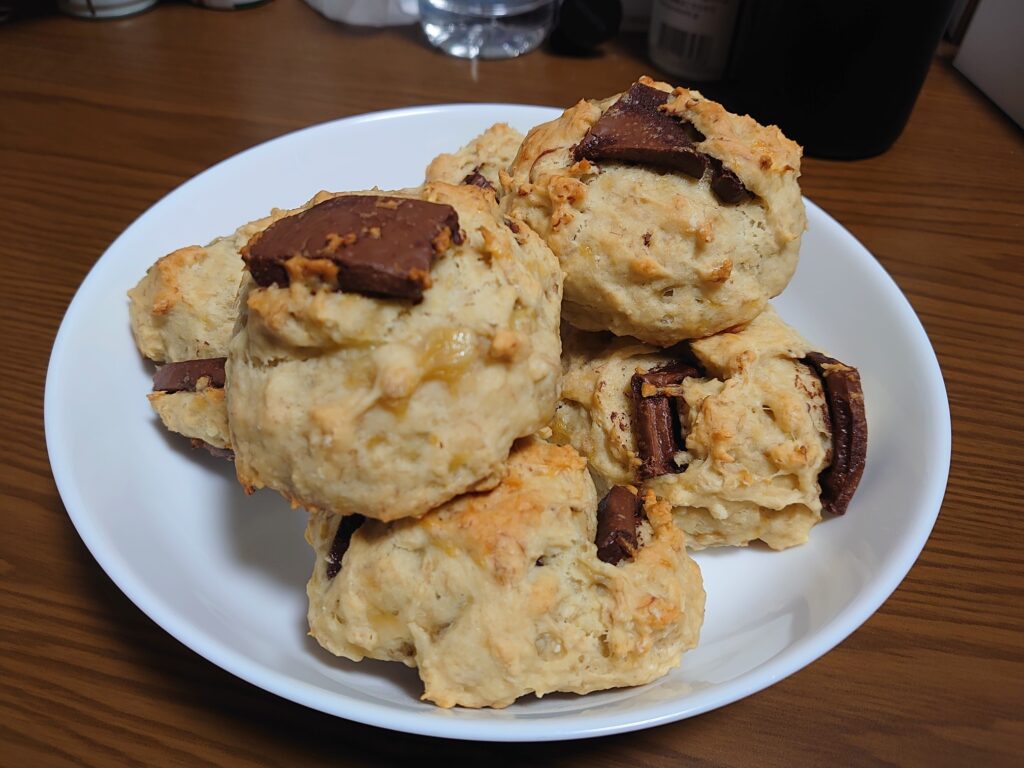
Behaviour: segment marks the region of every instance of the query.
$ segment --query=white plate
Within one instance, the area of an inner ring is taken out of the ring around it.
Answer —
[[[797,276],[776,305],[804,334],[834,356],[861,368],[871,440],[864,480],[846,516],[827,520],[812,531],[809,545],[779,553],[756,548],[698,553],[709,599],[700,646],[685,656],[681,668],[649,686],[600,693],[527,698],[504,710],[443,710],[418,700],[420,686],[414,670],[381,662],[351,663],[331,657],[306,636],[304,587],[313,559],[303,538],[304,516],[267,490],[247,499],[234,479],[231,465],[190,450],[185,441],[162,431],[145,398],[152,373],[131,342],[125,293],[157,257],[184,244],[203,243],[277,207],[298,205],[317,191],[416,185],[429,158],[458,146],[495,121],[506,121],[523,130],[557,114],[548,108],[505,105],[458,105],[391,111],[324,124],[268,142],[221,163],[181,186],[147,211],[115,241],[88,275],[67,311],[53,348],[46,385],[45,425],[52,470],[69,515],[94,557],[126,595],[165,630],[210,661],[253,684],[304,705],[353,720],[401,731],[464,739],[521,741],[580,738],[644,728],[702,713],[758,691],[809,664],[853,632],[895,590],[923,547],[940,508],[949,466],[950,425],[944,384],[932,348],[909,303],[871,255],[842,227],[812,203]]]

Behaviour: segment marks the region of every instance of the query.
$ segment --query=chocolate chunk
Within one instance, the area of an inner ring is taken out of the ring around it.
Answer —
[[[476,166],[462,181],[461,184],[466,185],[473,185],[497,193],[495,188],[486,177],[479,173],[480,166]]]
[[[221,388],[225,385],[225,357],[199,359],[165,364],[156,371],[153,378],[153,391],[161,391],[171,393],[183,391],[196,391],[196,386],[200,379],[204,378],[208,379],[208,386]]]
[[[202,448],[215,457],[226,459],[233,462],[235,457],[233,450],[229,448],[223,448],[216,446],[197,438],[191,438],[191,445],[193,449]]]
[[[607,160],[633,162],[681,171],[697,179],[702,178],[707,168],[711,170],[710,187],[722,204],[737,204],[753,199],[753,195],[734,172],[724,167],[722,162],[699,151],[695,145],[706,138],[693,124],[660,110],[671,94],[636,82],[630,89],[597,120],[580,143],[573,149],[574,159]]]
[[[257,285],[288,286],[290,279],[285,263],[296,257],[322,262],[328,273],[336,269],[338,290],[373,296],[420,300],[425,289],[431,287],[429,271],[435,256],[446,250],[451,242],[462,243],[457,213],[451,206],[414,199],[364,195],[351,195],[331,199],[298,214],[284,218],[254,236],[242,250],[243,258]]]
[[[681,171],[697,179],[703,176],[707,163],[706,157],[694,146],[705,137],[691,124],[658,109],[668,101],[669,93],[635,82],[626,93],[597,120],[580,143],[573,150],[575,160],[609,160],[642,163]]]
[[[824,510],[836,515],[845,513],[863,474],[866,459],[867,441],[867,427],[863,393],[859,373],[856,369],[818,352],[811,352],[801,361],[813,369],[822,382],[832,429],[833,451],[831,464],[820,473],[818,480],[822,490],[821,499]]]
[[[641,374],[634,374],[631,380],[633,398],[636,405],[636,434],[639,455],[642,463],[638,469],[638,478],[642,480],[667,474],[680,472],[686,469],[675,464],[674,456],[682,449],[684,442],[678,410],[674,406],[674,398],[679,395],[665,390],[678,389],[686,378],[701,376],[701,370],[685,361],[678,361]]]
[[[328,579],[332,579],[340,572],[343,558],[350,544],[352,536],[366,519],[361,515],[355,514],[343,517],[337,528],[331,547],[326,558],[326,574]]]
[[[752,194],[734,172],[724,167],[721,161],[709,156],[708,160],[711,171],[710,187],[720,202],[731,205],[746,202],[754,198]]]
[[[638,548],[637,524],[642,512],[641,500],[638,495],[625,486],[614,486],[598,505],[597,516],[597,532],[596,541],[598,558],[604,562],[614,565],[625,559],[632,559]]]
[[[638,470],[638,476],[641,480],[681,471],[673,460],[673,456],[681,449],[676,437],[675,416],[667,397],[642,398],[639,393],[640,377],[634,377],[633,385],[637,406],[637,440],[640,457],[642,462]]]

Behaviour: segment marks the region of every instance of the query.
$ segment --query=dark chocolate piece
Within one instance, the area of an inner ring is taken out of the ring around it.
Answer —
[[[193,449],[202,448],[215,457],[225,459],[233,462],[235,457],[233,450],[229,448],[223,448],[216,446],[197,438],[191,438],[191,444]]]
[[[706,138],[693,124],[658,109],[669,101],[669,93],[635,82],[627,92],[600,117],[573,151],[574,160],[608,160],[639,163],[681,171],[697,179],[702,178],[707,168],[711,170],[710,185],[713,192],[722,204],[736,204],[749,201],[754,197],[734,172],[724,167],[720,160],[704,154],[695,146]]]
[[[731,205],[746,202],[753,199],[753,195],[734,172],[724,166],[720,160],[709,156],[708,160],[711,171],[710,187],[720,202]]]
[[[636,432],[638,451],[642,463],[637,470],[638,478],[643,480],[667,474],[680,472],[686,469],[675,464],[674,456],[683,448],[684,443],[679,415],[673,401],[674,396],[663,392],[669,388],[678,388],[686,378],[701,376],[700,370],[687,362],[678,361],[641,374],[634,374],[631,380],[633,398],[636,405]],[[655,390],[645,394],[645,389]]]
[[[365,195],[351,195],[333,198],[298,214],[281,219],[253,237],[242,250],[243,259],[257,284],[287,286],[290,279],[285,263],[294,257],[323,261],[331,269],[336,269],[338,290],[374,296],[420,300],[424,290],[431,286],[429,271],[435,256],[447,249],[450,243],[462,243],[457,213],[451,206],[414,199]]]
[[[466,185],[473,185],[497,193],[495,188],[486,177],[479,173],[480,166],[476,166],[462,181],[461,184]]]
[[[604,562],[614,565],[625,559],[632,559],[638,548],[637,525],[642,509],[641,500],[637,494],[624,486],[614,486],[599,503],[597,513],[597,530],[596,541],[598,558]]]
[[[818,479],[822,490],[821,499],[824,510],[836,515],[844,514],[857,488],[865,468],[867,443],[867,427],[863,393],[859,371],[819,352],[810,352],[801,362],[809,366],[821,379],[831,424],[833,445],[832,460],[829,466],[821,472]]]
[[[171,393],[183,391],[196,391],[197,384],[201,378],[207,378],[211,387],[223,387],[225,382],[225,357],[199,359],[165,364],[156,371],[153,377],[153,391],[161,391]]]
[[[340,571],[344,555],[349,547],[353,535],[365,520],[364,516],[356,514],[343,517],[337,528],[331,547],[326,558],[326,574],[328,579],[333,579]]]
[[[668,101],[669,93],[635,82],[626,93],[597,120],[580,143],[573,150],[575,160],[609,160],[642,163],[681,171],[697,179],[703,176],[707,163],[706,157],[694,146],[705,137],[691,124],[658,109]]]

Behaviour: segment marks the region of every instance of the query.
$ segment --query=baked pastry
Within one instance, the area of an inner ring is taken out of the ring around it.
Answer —
[[[159,368],[154,376],[153,391],[148,396],[151,405],[167,429],[191,439],[193,447],[203,447],[213,454],[227,458],[234,458],[231,448],[224,388],[225,373],[224,369],[225,357],[200,359],[167,364]]]
[[[687,533],[689,547],[696,549],[714,545],[744,545],[758,538],[777,550],[806,542],[810,529],[821,519],[822,508],[841,515],[852,496],[864,466],[867,439],[862,395],[856,370],[818,354],[769,307],[746,326],[663,351],[630,339],[568,330],[565,336],[565,367],[562,398],[552,425],[554,440],[573,444],[587,459],[600,487],[627,483],[642,484],[672,505],[676,524]]]
[[[181,434],[218,455],[231,456],[223,384],[223,361],[239,315],[239,297],[245,274],[240,252],[251,237],[279,219],[306,209],[331,197],[331,193],[322,191],[297,209],[275,209],[267,216],[239,227],[233,234],[216,239],[206,246],[190,246],[179,249],[159,259],[129,293],[129,311],[132,333],[142,355],[162,365],[155,376],[154,391],[148,396],[152,407],[168,430]],[[211,369],[199,362],[219,359],[219,371],[211,378],[189,377],[193,371],[203,370],[210,375]]]
[[[238,478],[248,488],[270,487],[308,509],[388,520],[419,515],[461,493],[496,486],[513,441],[544,426],[554,413],[560,369],[558,323],[562,278],[556,259],[540,238],[526,227],[503,221],[493,195],[475,186],[433,183],[412,191],[345,194],[276,224],[254,237],[242,252],[256,284],[246,297],[242,327],[230,343],[226,369],[228,414]]]
[[[498,123],[492,126],[454,153],[444,153],[433,159],[426,169],[425,179],[427,183],[438,181],[454,184],[472,184],[491,191],[499,196],[500,192],[499,172],[508,168],[516,154],[524,138],[523,134],[504,123]]]
[[[187,246],[162,257],[149,268],[145,276],[128,292],[131,328],[138,348],[143,355],[157,363],[175,362],[224,356],[239,313],[239,295],[244,272],[240,251],[252,236],[279,219],[306,209],[331,197],[331,193],[321,191],[301,207],[292,210],[275,209],[267,216],[239,227],[233,234],[215,239],[206,246]]]
[[[313,513],[306,534],[317,555],[308,587],[310,633],[329,652],[356,661],[368,658],[397,661],[417,668],[424,685],[423,698],[444,707],[505,707],[522,695],[562,691],[579,693],[651,682],[679,664],[682,653],[697,644],[705,600],[699,568],[686,553],[683,534],[673,526],[668,506],[647,496],[640,523],[635,522],[641,503],[634,492],[622,487],[597,510],[597,498],[584,461],[572,448],[525,439],[511,452],[506,479],[490,492],[459,497],[419,519],[389,523]]]
[[[507,191],[502,204],[545,238],[566,271],[563,317],[577,328],[632,336],[659,346],[706,336],[753,319],[788,283],[795,269],[806,217],[798,183],[801,149],[774,127],[761,126],[749,117],[735,115],[693,91],[642,78],[625,93],[600,101],[581,101],[557,119],[531,129],[503,181]]]

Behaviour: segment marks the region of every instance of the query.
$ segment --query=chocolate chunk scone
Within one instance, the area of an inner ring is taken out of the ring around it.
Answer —
[[[224,390],[225,376],[225,358],[221,357],[169,363],[160,367],[153,378],[153,392],[147,395],[151,405],[167,429],[191,439],[194,447],[203,447],[217,456],[232,457]]]
[[[805,213],[798,183],[801,149],[774,127],[761,126],[749,117],[735,115],[696,92],[643,78],[624,93],[601,101],[582,101],[555,120],[531,129],[505,177],[503,205],[545,237],[566,272],[563,317],[577,328],[631,336],[661,346],[708,335],[753,319],[788,283],[795,269]]]
[[[240,251],[251,237],[276,221],[329,199],[330,193],[320,192],[302,206],[293,210],[275,209],[266,217],[247,223],[228,236],[217,238],[206,246],[190,246],[179,249],[159,259],[129,293],[129,314],[133,335],[141,354],[163,366],[157,370],[149,400],[165,427],[220,455],[231,455],[223,388],[223,359],[238,320],[240,291],[246,276]],[[198,367],[207,372],[212,359],[218,371],[216,378],[203,380],[200,372],[186,385],[167,386],[169,375]]]
[[[310,633],[329,652],[356,661],[368,658],[397,661],[417,668],[424,685],[423,698],[444,707],[505,707],[523,695],[562,691],[580,693],[650,682],[677,666],[683,653],[696,645],[703,618],[705,597],[698,565],[686,554],[684,536],[672,523],[669,507],[649,496],[642,503],[631,489],[616,489],[616,498],[603,502],[601,513],[585,461],[571,448],[527,439],[512,450],[507,478],[490,492],[459,497],[419,519],[385,523],[313,513],[306,534],[317,555],[308,587]]]
[[[525,226],[512,230],[504,221],[491,194],[475,186],[437,183],[402,192],[346,194],[279,222],[251,239],[242,253],[256,284],[246,295],[242,327],[230,343],[227,364],[227,405],[238,478],[247,488],[272,487],[307,509],[387,520],[417,516],[463,492],[491,488],[500,480],[512,441],[544,426],[554,411],[560,370],[558,324],[562,279],[557,261],[542,240]]]
[[[129,292],[129,310],[132,332],[140,352],[158,364],[224,356],[239,314],[239,295],[245,272],[240,251],[253,235],[265,229],[277,220],[309,208],[330,198],[332,193],[322,191],[297,209],[274,209],[268,216],[245,224],[230,235],[218,238],[205,246],[190,246],[179,249],[161,258],[150,267],[144,277]]]
[[[444,153],[433,159],[426,169],[425,182],[439,181],[454,184],[472,184],[491,191],[498,196],[501,191],[499,173],[508,168],[515,156],[524,138],[523,134],[504,123],[499,123],[492,126],[454,153]]]
[[[841,514],[851,498],[864,467],[867,437],[862,394],[856,370],[818,354],[769,307],[747,326],[662,351],[633,340],[569,330],[565,332],[565,369],[562,398],[552,425],[555,441],[571,443],[585,456],[600,486],[641,484],[672,505],[675,522],[686,532],[691,549],[717,545],[744,545],[759,538],[776,550],[803,543],[824,510]]]

